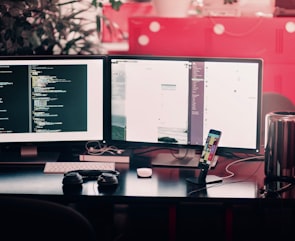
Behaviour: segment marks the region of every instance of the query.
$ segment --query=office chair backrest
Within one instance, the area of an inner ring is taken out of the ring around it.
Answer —
[[[89,221],[80,213],[72,208],[68,207],[64,205],[48,201],[22,197],[10,196],[0,196],[0,231],[1,239],[7,238],[5,240],[16,241],[26,240],[35,241],[97,241],[96,237],[97,237],[95,230]]]

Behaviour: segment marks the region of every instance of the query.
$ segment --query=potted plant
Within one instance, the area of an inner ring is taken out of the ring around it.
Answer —
[[[239,0],[203,0],[203,2],[202,15],[207,16],[240,16],[240,5]]]
[[[164,17],[186,17],[188,16],[190,11],[189,11],[191,7],[197,6],[197,12],[200,13],[200,9],[198,8],[203,8],[202,14],[208,15],[207,11],[212,11],[210,10],[216,11],[217,7],[219,12],[221,8],[230,8],[230,10],[234,6],[238,4],[238,0],[151,0],[152,3],[155,9],[155,12],[157,16]]]
[[[192,2],[192,0],[151,0],[152,3],[155,9],[155,12],[157,16],[162,17],[185,17],[188,15],[188,11]]]
[[[100,11],[105,1],[99,0],[26,0],[2,0],[0,4],[0,55],[20,55],[67,54],[96,54],[101,52],[100,44],[101,22],[105,20]],[[120,0],[107,0],[115,10],[119,10],[122,3]]]

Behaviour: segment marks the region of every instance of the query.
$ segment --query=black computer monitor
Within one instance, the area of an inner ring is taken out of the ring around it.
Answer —
[[[160,165],[195,166],[198,159],[198,154],[202,149],[210,129],[217,129],[223,133],[219,143],[218,153],[227,152],[237,152],[258,153],[260,148],[260,134],[262,71],[263,60],[259,59],[198,57],[144,56],[113,56],[108,57],[111,91],[111,134],[110,139],[113,144],[133,147],[137,145],[144,146],[175,147],[184,153],[192,152],[192,157],[180,158],[162,153],[153,160],[153,165]]]
[[[104,121],[103,108],[103,94],[105,69],[105,56],[96,55],[98,56],[90,55],[76,56],[72,55],[62,56],[52,55],[54,56],[34,56],[0,57],[0,143],[1,147],[0,162],[12,162],[16,160],[16,157],[6,155],[12,147],[20,150],[20,158],[30,158],[27,160],[46,161],[50,160],[50,153],[55,153],[51,150],[43,156],[38,152],[38,148],[42,146],[47,148],[51,146],[62,148],[64,143],[84,143],[87,141],[96,141],[103,140],[103,127]],[[55,154],[52,158],[56,158]]]

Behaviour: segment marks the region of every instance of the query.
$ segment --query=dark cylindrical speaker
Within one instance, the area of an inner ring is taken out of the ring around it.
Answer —
[[[295,177],[295,112],[287,112],[283,111],[281,112],[272,112],[267,114],[265,118],[265,175],[268,177]]]

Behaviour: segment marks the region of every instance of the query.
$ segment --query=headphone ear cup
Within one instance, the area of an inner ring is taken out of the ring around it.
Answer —
[[[83,183],[83,179],[82,175],[81,175],[77,172],[69,172],[67,173],[64,174],[63,182],[62,180],[63,185],[82,185]]]
[[[110,173],[102,173],[102,174],[98,176],[97,182],[99,191],[106,192],[111,192],[115,190],[118,184],[118,179],[116,174]]]
[[[64,194],[68,194],[73,195],[73,194],[78,195],[82,193],[82,189],[83,179],[82,175],[76,172],[67,172],[69,173],[65,173],[62,182],[63,186],[62,186]]]

